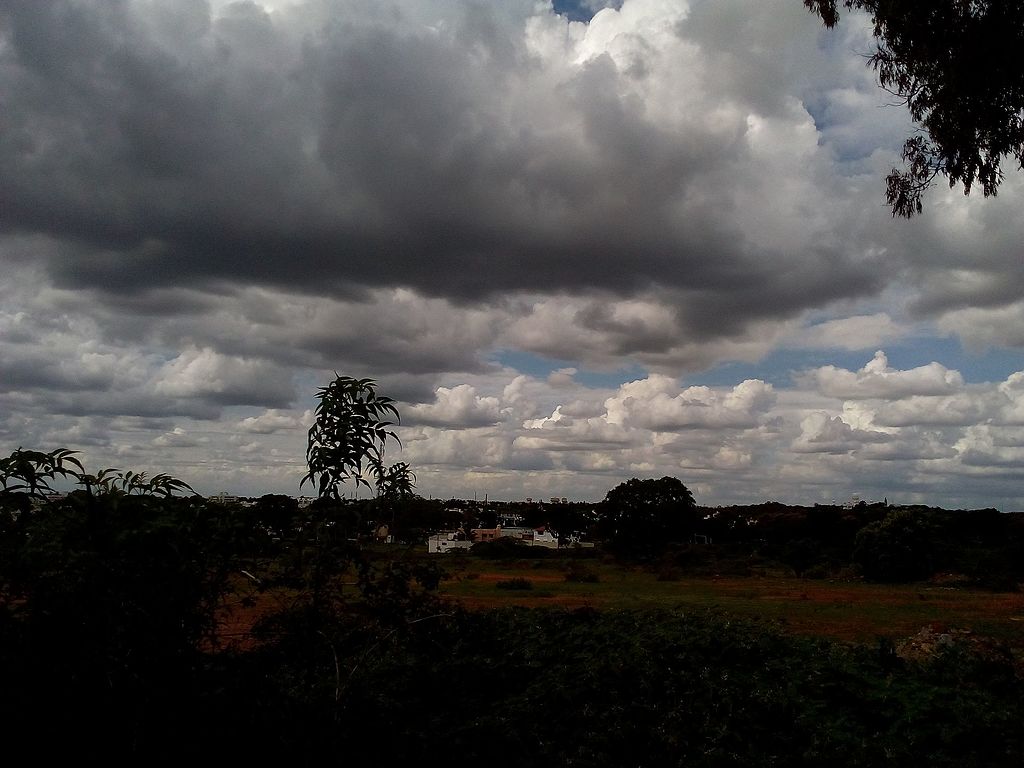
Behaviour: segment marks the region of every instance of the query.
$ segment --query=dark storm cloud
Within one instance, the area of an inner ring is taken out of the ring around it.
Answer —
[[[60,243],[47,262],[58,286],[95,289],[106,303],[131,302],[133,293],[183,286],[210,289],[226,281],[338,296],[364,297],[366,287],[404,286],[458,303],[479,302],[508,291],[609,290],[625,297],[655,285],[698,294],[683,312],[689,332],[698,338],[739,332],[752,319],[790,315],[824,298],[862,294],[877,287],[878,273],[838,252],[819,255],[813,233],[785,259],[741,230],[729,187],[749,172],[743,109],[783,113],[782,71],[766,71],[753,91],[745,72],[759,60],[728,54],[742,65],[730,80],[720,62],[722,94],[702,96],[670,119],[653,100],[666,88],[701,89],[672,83],[675,73],[646,42],[618,63],[606,52],[570,66],[568,53],[537,52],[523,32],[532,4],[463,5],[438,13],[438,24],[420,23],[412,6],[361,18],[353,6],[332,2],[271,14],[250,3],[234,3],[213,14],[204,3],[54,2],[0,8],[4,47],[0,67],[5,117],[0,132],[0,167],[4,202],[0,223],[6,233],[47,235]],[[704,112],[739,99],[740,109],[725,125],[706,121]],[[719,40],[722,26],[698,19],[692,33]],[[147,295],[145,312],[161,313]],[[168,313],[192,311],[170,304]]]
[[[83,416],[93,415],[146,417],[153,418],[168,415],[181,415],[200,420],[218,419],[224,407],[241,405],[273,408],[290,406],[295,396],[289,376],[283,375],[221,383],[212,387],[200,382],[173,383],[169,387],[157,372],[149,378],[129,383],[116,381],[114,374],[93,371],[36,360],[13,361],[3,360],[4,375],[0,393],[9,397],[9,407],[23,409],[30,398],[35,410],[57,414]]]
[[[296,492],[316,391],[336,374],[372,377],[402,411],[400,459],[414,466],[424,493],[601,497],[625,476],[687,473],[701,499],[732,501],[835,499],[856,491],[904,489],[926,501],[984,498],[1019,509],[1024,413],[1024,372],[1004,371],[985,384],[946,366],[950,339],[1020,346],[1024,315],[1019,177],[1008,175],[996,201],[938,190],[934,207],[912,222],[890,220],[881,185],[909,129],[905,109],[887,108],[861,55],[871,43],[870,22],[852,14],[830,33],[795,0],[590,0],[551,7],[533,0],[50,0],[0,4],[0,440],[7,446],[80,448],[87,465],[174,473],[205,491]],[[787,387],[787,370],[805,370]]]
[[[0,381],[0,392],[6,392],[54,388],[66,391],[104,389],[111,383],[112,376],[108,373],[94,371],[84,374],[80,371],[62,365],[60,361],[38,354],[15,358],[6,354],[2,358],[3,375]]]
[[[2,393],[0,403],[31,416],[46,414],[68,417],[106,418],[110,419],[125,416],[137,417],[152,421],[169,415],[182,416],[199,420],[215,420],[221,415],[222,406],[199,398],[171,398],[159,396],[147,391],[128,391],[57,389],[35,389],[26,387],[9,393]],[[8,435],[15,438],[18,431],[9,430]],[[31,408],[26,407],[26,402],[31,397]],[[25,438],[17,438],[20,443]]]

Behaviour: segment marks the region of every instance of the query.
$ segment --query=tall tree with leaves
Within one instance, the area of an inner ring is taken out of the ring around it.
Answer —
[[[383,455],[388,438],[398,441],[389,417],[398,420],[399,414],[392,398],[377,395],[375,380],[336,376],[335,380],[316,392],[319,403],[315,411],[315,421],[308,433],[307,455],[308,473],[301,481],[300,486],[309,481],[317,487],[319,498],[339,499],[339,486],[350,480],[356,485],[371,486],[363,475],[368,470],[375,476],[377,485],[386,474],[383,463]]]
[[[922,196],[939,175],[945,176],[951,188],[961,183],[966,194],[979,185],[985,197],[995,195],[1003,177],[1001,161],[1010,156],[1024,169],[1024,56],[1024,4],[999,0],[803,0],[806,7],[820,16],[827,27],[832,28],[839,20],[838,6],[864,11],[871,15],[878,49],[868,58],[882,86],[902,100],[924,133],[907,138],[903,148],[904,169],[893,168],[886,180],[886,197],[894,216],[910,217],[923,211]]]

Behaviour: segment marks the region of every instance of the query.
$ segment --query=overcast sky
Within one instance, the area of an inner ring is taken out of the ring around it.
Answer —
[[[995,199],[937,186],[920,218],[894,221],[884,201],[884,178],[914,126],[864,63],[873,45],[867,19],[848,15],[830,32],[796,0],[636,0],[568,4],[526,0],[254,0],[26,0],[0,4],[0,455],[18,448],[79,450],[87,467],[171,473],[204,494],[298,494],[315,391],[337,373],[371,378],[400,403],[402,448],[391,446],[389,459],[411,464],[424,497],[597,499],[629,477],[678,476],[702,504],[871,500],[1024,510],[1024,183],[1011,165]]]

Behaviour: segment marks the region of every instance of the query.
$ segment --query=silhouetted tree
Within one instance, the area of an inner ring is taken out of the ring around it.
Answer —
[[[267,494],[257,499],[252,508],[252,515],[255,521],[262,526],[270,533],[275,536],[281,537],[292,534],[298,522],[298,499],[282,494]]]
[[[339,487],[347,481],[370,487],[369,483],[363,476],[364,470],[370,470],[378,483],[386,474],[383,464],[383,452],[388,438],[398,440],[387,416],[400,417],[392,398],[377,395],[375,382],[371,379],[357,379],[338,375],[334,381],[317,391],[318,404],[315,411],[315,420],[308,433],[307,456],[308,472],[299,485],[309,481],[316,486],[320,497],[339,498]]]
[[[686,540],[693,532],[696,520],[696,505],[692,494],[686,486],[676,478],[666,476],[660,479],[631,479],[610,490],[599,507],[598,531],[610,549],[620,556],[642,558],[658,554],[664,550],[667,544]]]

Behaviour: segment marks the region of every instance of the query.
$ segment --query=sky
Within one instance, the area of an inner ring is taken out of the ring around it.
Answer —
[[[884,179],[915,127],[895,97],[880,90],[865,58],[873,49],[868,18],[849,13],[830,31],[797,0],[633,0],[552,4],[538,0],[48,0],[0,4],[0,451],[74,449],[90,471],[111,467],[179,477],[202,494],[299,494],[316,391],[339,374],[371,379],[399,404],[401,445],[389,444],[387,460],[410,463],[423,497],[598,500],[629,477],[679,477],[702,505],[842,502],[851,499],[1024,511],[1024,182],[1011,163],[996,198],[937,185],[914,220],[893,219],[884,199]]]

